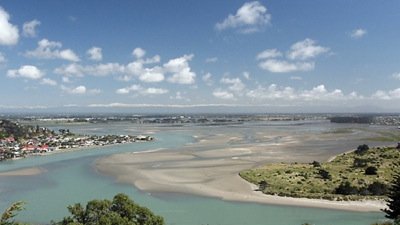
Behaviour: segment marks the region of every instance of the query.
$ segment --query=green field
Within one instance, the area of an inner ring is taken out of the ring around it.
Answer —
[[[240,172],[241,177],[250,182],[260,186],[260,190],[267,194],[283,196],[312,198],[336,200],[380,199],[385,198],[385,189],[392,180],[393,174],[399,169],[400,157],[400,150],[393,147],[371,148],[362,154],[357,154],[353,152],[341,154],[329,162],[321,163],[299,164],[295,163],[289,164],[285,163],[271,164],[266,165],[260,168],[253,169]],[[376,170],[370,168],[369,172],[376,175],[366,175],[366,169],[373,166]],[[342,184],[341,188],[338,187]],[[339,194],[343,192],[347,193]]]

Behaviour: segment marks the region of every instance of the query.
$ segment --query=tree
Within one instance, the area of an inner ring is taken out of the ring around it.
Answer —
[[[386,185],[383,183],[376,181],[374,182],[368,186],[367,190],[373,195],[384,195],[386,194],[388,190],[387,185]]]
[[[327,179],[330,180],[331,178],[331,176],[329,172],[324,169],[320,169],[318,172],[318,173],[321,177],[322,179],[327,180]]]
[[[348,181],[344,182],[342,182],[335,190],[335,194],[348,195],[353,195],[358,193],[358,189],[351,185],[352,184]]]
[[[263,192],[266,188],[267,188],[268,184],[265,180],[263,180],[259,182],[259,189],[258,190]]]
[[[369,149],[369,146],[365,144],[361,145],[358,146],[356,151],[354,152],[358,155],[362,155],[366,153]]]
[[[125,194],[117,194],[112,201],[108,200],[90,200],[84,208],[80,203],[67,207],[72,216],[65,217],[62,221],[53,223],[55,225],[164,225],[164,221],[162,217],[155,215],[147,208],[138,205]]]
[[[316,161],[314,161],[311,163],[313,166],[314,167],[321,167],[321,166],[320,162]]]
[[[14,225],[21,224],[16,222],[13,219],[17,214],[20,211],[24,209],[25,202],[19,201],[14,203],[11,206],[5,210],[0,219],[0,225]]]
[[[377,168],[373,166],[370,166],[366,168],[365,171],[365,175],[377,175]]]
[[[397,220],[399,223],[400,217],[400,173],[397,173],[394,177],[394,179],[390,186],[389,191],[387,203],[387,208],[383,210],[386,214],[387,219],[388,218]]]

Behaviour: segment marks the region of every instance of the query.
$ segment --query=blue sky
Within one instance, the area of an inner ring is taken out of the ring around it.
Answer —
[[[400,1],[287,1],[283,0],[257,1],[196,1],[192,0],[162,1],[88,1],[14,0],[0,2],[0,54],[0,110],[29,109],[72,111],[82,109],[89,111],[108,109],[113,111],[143,108],[167,108],[172,109],[225,107],[231,111],[247,109],[302,112],[313,111],[329,112],[334,111],[400,111],[400,21]]]

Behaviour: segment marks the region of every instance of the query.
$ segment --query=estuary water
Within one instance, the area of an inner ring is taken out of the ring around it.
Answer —
[[[130,124],[115,123],[111,124],[53,125],[45,125],[53,129],[68,128],[74,133],[97,134],[136,134],[145,133],[156,137],[156,142],[136,143],[95,148],[66,153],[53,154],[45,157],[31,157],[19,160],[4,162],[0,163],[0,171],[6,171],[25,168],[36,167],[41,168],[44,172],[38,175],[13,177],[0,177],[0,209],[4,209],[13,202],[22,200],[27,203],[25,211],[21,212],[17,219],[41,224],[45,224],[53,220],[59,220],[68,214],[66,206],[78,202],[84,203],[92,199],[110,198],[118,193],[126,193],[136,202],[147,207],[165,218],[166,224],[175,225],[268,225],[299,225],[306,222],[317,225],[367,225],[384,219],[383,213],[376,212],[372,213],[350,212],[345,211],[300,207],[268,205],[224,201],[217,199],[177,194],[161,193],[154,194],[140,191],[130,185],[117,183],[114,178],[100,174],[94,169],[93,164],[96,159],[110,154],[156,150],[167,151],[173,149],[178,149],[195,141],[193,137],[199,129],[206,130],[212,128],[190,128],[180,129],[148,126],[144,127]],[[266,129],[270,131],[286,129],[297,132],[307,131],[319,133],[336,127],[327,123],[320,123],[316,124],[291,124],[268,126],[256,129]],[[231,128],[218,127],[223,132],[228,132]],[[254,141],[250,136],[249,140]]]

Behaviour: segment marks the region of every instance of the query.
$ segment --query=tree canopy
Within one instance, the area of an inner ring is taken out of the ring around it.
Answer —
[[[163,225],[164,221],[162,217],[153,214],[148,208],[140,206],[124,194],[117,194],[112,201],[106,199],[104,200],[95,200],[89,201],[85,207],[84,207],[79,203],[69,206],[68,209],[71,215],[63,219],[62,221],[52,223],[55,225]]]
[[[400,173],[397,173],[394,177],[394,179],[389,189],[389,191],[387,203],[388,208],[387,208],[383,210],[386,214],[386,218],[394,219],[398,221],[400,220]]]

